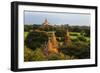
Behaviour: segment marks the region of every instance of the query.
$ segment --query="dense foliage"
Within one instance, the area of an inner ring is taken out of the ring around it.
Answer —
[[[32,49],[33,50],[37,49],[35,48],[40,48],[44,43],[48,41],[48,36],[45,32],[37,31],[33,31],[29,33],[25,40],[25,44],[27,47]]]
[[[62,60],[77,59],[86,59],[90,58],[90,27],[88,26],[68,26],[68,24],[66,25],[60,26],[54,25],[56,26],[51,26],[43,27],[39,24],[35,24],[33,25],[25,25],[24,28],[24,61],[39,61],[54,60]],[[51,33],[54,32],[57,40],[58,45],[57,48],[59,52],[60,53],[51,53],[47,55],[44,52],[44,51],[46,47],[45,44],[49,41],[47,40],[51,37]],[[64,44],[65,40],[65,37],[67,33],[66,31],[67,29],[71,32],[69,32],[71,44],[68,46]]]

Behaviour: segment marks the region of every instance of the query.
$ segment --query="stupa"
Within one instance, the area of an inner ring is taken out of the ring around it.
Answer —
[[[67,27],[67,31],[66,29],[65,39],[64,43],[68,46],[71,45],[71,40],[70,35],[68,29],[68,24]]]
[[[57,44],[58,46],[57,42],[56,37],[54,33],[55,32],[52,32],[52,36],[50,37],[49,38],[47,44],[44,46],[46,46],[44,50],[45,50],[45,54],[47,55],[51,53],[58,53],[58,51]]]
[[[46,18],[42,25],[44,26],[48,26],[49,24],[48,20]]]

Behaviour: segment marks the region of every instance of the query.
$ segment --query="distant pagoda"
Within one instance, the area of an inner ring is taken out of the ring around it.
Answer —
[[[43,26],[48,26],[49,24],[48,20],[46,18],[42,25]]]
[[[67,31],[66,29],[65,39],[64,43],[68,46],[72,45],[71,44],[71,40],[70,35],[68,29],[68,24],[67,26]]]

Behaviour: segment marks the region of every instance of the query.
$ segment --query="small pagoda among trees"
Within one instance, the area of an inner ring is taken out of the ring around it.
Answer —
[[[70,34],[69,35],[68,27],[69,25],[67,23],[67,28],[66,33],[64,37],[65,39],[64,43],[66,44],[64,45],[70,46],[71,45],[71,41]]]

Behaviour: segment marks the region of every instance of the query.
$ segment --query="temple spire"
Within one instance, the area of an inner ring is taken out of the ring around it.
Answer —
[[[52,41],[53,47],[57,47],[58,43],[56,39],[55,32],[52,32],[51,43]]]
[[[49,37],[45,50],[46,55],[50,53],[58,53],[57,42],[56,37],[54,32],[52,32],[52,36],[50,37]]]
[[[48,26],[49,24],[47,19],[45,19],[43,23],[43,26]]]
[[[65,36],[65,43],[67,46],[71,45],[71,41],[69,32],[68,27],[69,27],[67,23],[67,28]]]

